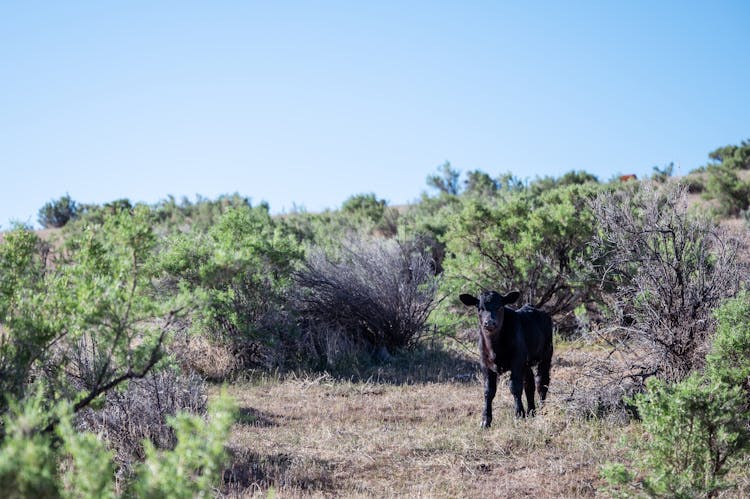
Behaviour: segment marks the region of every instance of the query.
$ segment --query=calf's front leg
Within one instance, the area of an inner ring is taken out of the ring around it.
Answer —
[[[485,428],[489,428],[492,421],[492,403],[496,393],[497,383],[497,373],[487,368],[484,373],[484,404],[483,417],[481,427]]]

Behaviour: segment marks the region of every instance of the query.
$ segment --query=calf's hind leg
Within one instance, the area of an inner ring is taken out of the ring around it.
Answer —
[[[530,416],[534,416],[536,411],[534,396],[535,398],[535,378],[531,368],[527,367],[524,374],[524,390],[526,395],[527,403],[527,414]]]
[[[550,372],[551,360],[548,360],[541,363],[537,369],[537,374],[535,378],[536,389],[540,396],[540,399],[542,403],[545,401],[549,386],[550,380]]]

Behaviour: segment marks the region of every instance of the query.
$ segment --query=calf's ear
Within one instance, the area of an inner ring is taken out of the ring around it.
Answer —
[[[511,304],[516,302],[520,297],[520,292],[518,291],[511,291],[501,298],[504,305],[507,304]]]
[[[460,294],[459,298],[464,305],[469,306],[474,306],[478,305],[479,301],[477,298],[472,295],[468,294]]]

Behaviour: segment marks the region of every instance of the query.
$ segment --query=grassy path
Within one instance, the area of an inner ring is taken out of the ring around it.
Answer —
[[[230,385],[229,390],[241,407],[240,421],[236,424],[229,444],[233,459],[228,488],[231,496],[267,495],[270,487],[280,497],[308,496],[509,497],[592,497],[598,484],[598,466],[616,455],[619,436],[627,427],[616,427],[604,420],[585,420],[569,416],[557,403],[554,389],[541,416],[524,420],[513,419],[511,397],[503,386],[496,399],[494,428],[484,431],[479,428],[482,392],[479,381],[402,384],[338,381],[327,375],[306,378],[272,379]]]

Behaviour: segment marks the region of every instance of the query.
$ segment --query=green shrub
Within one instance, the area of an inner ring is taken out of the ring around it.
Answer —
[[[588,201],[600,189],[595,183],[583,185],[574,185],[547,190],[534,197],[527,192],[513,193],[492,203],[470,199],[463,202],[461,211],[450,218],[444,238],[449,256],[443,263],[447,275],[442,288],[444,294],[453,296],[466,289],[496,289],[501,290],[519,289],[522,293],[522,301],[545,309],[554,314],[569,314],[579,303],[587,301],[590,291],[583,278],[581,261],[586,257],[588,244],[594,229],[594,218]]]
[[[12,498],[43,497],[59,497],[56,457],[49,435],[43,435],[38,430],[49,422],[48,408],[45,404],[43,391],[39,389],[31,394],[22,405],[13,398],[8,399],[9,409],[3,418],[3,438],[0,444],[0,489],[5,497]]]
[[[385,200],[377,199],[374,193],[356,195],[349,197],[342,205],[341,210],[343,213],[362,216],[377,224],[384,215],[387,204]]]
[[[686,185],[687,189],[690,194],[699,194],[704,192],[706,188],[704,178],[702,174],[696,173],[692,173],[682,179],[682,182]]]
[[[63,250],[55,255],[54,265],[49,265],[50,259],[39,255],[39,242],[35,235],[23,227],[8,233],[0,247],[0,323],[4,341],[0,342],[0,386],[4,394],[23,401],[30,379],[44,379],[48,385],[51,400],[69,400],[73,405],[73,411],[78,412],[97,402],[100,397],[124,382],[146,376],[163,357],[162,344],[180,312],[169,307],[169,300],[156,298],[153,260],[156,242],[151,226],[151,212],[146,206],[138,206],[131,212],[121,212],[108,216],[102,226],[85,227],[67,241]],[[53,419],[49,422],[51,432],[57,422]],[[3,398],[0,413],[5,411]]]
[[[78,207],[75,201],[67,194],[57,200],[51,201],[45,204],[38,212],[38,222],[44,228],[59,228],[64,226],[71,220],[78,216]]]
[[[636,405],[649,438],[645,442],[644,467],[649,471],[644,482],[646,489],[655,494],[677,497],[711,496],[730,485],[722,480],[735,460],[747,451],[750,441],[744,416],[745,396],[740,386],[728,386],[695,374],[672,386],[658,380],[650,380],[647,393],[636,396]]]
[[[189,228],[194,231],[204,232],[214,225],[221,216],[231,209],[239,209],[251,206],[250,199],[237,193],[229,195],[222,195],[213,200],[197,195],[194,202],[184,196],[178,204],[174,196],[169,195],[166,199],[155,204],[153,208],[157,223],[168,232]]]
[[[750,402],[750,293],[744,291],[735,298],[727,301],[715,311],[718,322],[717,333],[710,353],[707,357],[707,371],[712,379],[719,381],[728,386],[739,386],[744,389]]]
[[[5,436],[0,443],[0,487],[3,497],[13,498],[42,497],[90,497],[103,498],[116,496],[115,477],[112,455],[103,441],[93,433],[77,431],[72,422],[72,406],[66,402],[50,405],[44,389],[39,385],[22,402],[10,401],[10,410],[4,417]],[[226,457],[224,448],[235,413],[235,403],[225,394],[211,402],[207,421],[198,416],[179,414],[170,420],[175,429],[177,442],[172,450],[157,450],[149,441],[145,441],[146,459],[131,482],[118,485],[128,495],[139,497],[166,497],[185,498],[209,495],[220,482],[222,468]],[[44,430],[54,418],[57,422],[54,433]]]
[[[265,206],[254,208],[246,207],[228,210],[207,233],[196,231],[171,237],[159,259],[164,281],[192,311],[192,331],[196,334],[204,334],[231,345],[244,366],[262,366],[267,367],[284,361],[274,353],[285,354],[284,350],[272,348],[283,340],[293,326],[283,305],[283,296],[289,285],[292,271],[303,254],[302,248],[285,229],[271,218]]]
[[[646,436],[644,440],[630,441],[633,471],[622,463],[610,463],[602,469],[602,476],[609,482],[609,494],[625,496],[641,491],[657,497],[713,497],[722,490],[735,487],[726,477],[732,470],[743,466],[743,460],[750,451],[750,399],[748,389],[750,368],[750,295],[742,293],[735,298],[727,301],[716,312],[719,323],[713,347],[707,359],[705,374],[693,373],[678,383],[672,384],[653,378],[649,380],[646,392],[635,397],[635,402]]]
[[[170,423],[175,429],[177,441],[175,448],[169,451],[159,451],[148,441],[144,442],[146,455],[146,459],[138,473],[133,489],[136,497],[157,499],[167,497],[176,499],[208,496],[221,481],[221,474],[226,457],[225,445],[231,426],[235,420],[236,406],[232,399],[224,394],[209,403],[209,419],[204,421],[201,417],[184,414],[180,414],[170,419]]]
[[[464,195],[482,198],[490,198],[496,195],[500,188],[500,184],[498,180],[494,179],[487,173],[477,170],[467,172],[466,179],[464,182]]]
[[[721,165],[712,165],[707,168],[707,176],[705,196],[709,198],[717,200],[719,214],[726,216],[736,216],[743,210],[747,210],[750,202],[750,182],[740,179],[735,169],[722,163]]]
[[[37,360],[47,352],[51,342],[58,333],[59,323],[55,323],[54,318],[44,319],[40,314],[48,309],[47,305],[54,299],[47,293],[47,248],[37,235],[27,227],[18,226],[13,230],[6,233],[0,247],[0,333],[3,341],[0,341],[0,393],[8,396],[21,397],[33,366]],[[4,396],[0,400],[0,416],[5,410],[6,400]]]
[[[718,148],[710,153],[709,154],[710,159],[714,161],[722,164],[734,170],[743,170],[750,169],[750,141],[742,140],[739,146],[733,145],[729,145]]]
[[[460,175],[460,171],[454,169],[449,161],[446,162],[437,167],[437,173],[428,176],[426,181],[427,181],[428,186],[438,191],[442,195],[454,196],[459,194],[460,190],[459,179]]]

